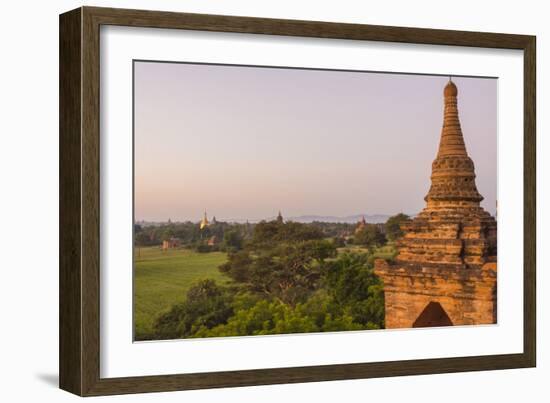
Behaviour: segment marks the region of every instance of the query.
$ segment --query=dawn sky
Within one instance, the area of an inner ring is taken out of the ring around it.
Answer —
[[[409,75],[166,63],[135,62],[135,220],[167,221],[199,220],[204,210],[220,219],[244,219],[255,220],[274,217],[279,209],[286,217],[304,215],[345,216],[357,214],[415,214],[423,208],[430,183],[431,164],[436,155],[443,119],[443,89],[449,78],[440,76]],[[467,149],[475,165],[478,190],[485,197],[482,206],[494,215],[497,186],[497,79],[456,77],[460,118]]]

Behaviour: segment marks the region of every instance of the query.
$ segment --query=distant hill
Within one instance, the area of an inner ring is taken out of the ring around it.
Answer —
[[[365,214],[355,214],[357,215],[344,216],[346,217],[330,216],[306,215],[291,217],[284,217],[285,220],[303,223],[310,223],[316,221],[320,222],[341,223],[356,223],[364,217],[367,223],[385,223],[390,216],[391,215],[377,214],[373,215]]]
[[[379,214],[370,215],[368,214],[359,214],[341,217],[337,216],[304,215],[298,216],[286,216],[283,214],[284,221],[290,221],[302,223],[322,222],[333,223],[356,223],[364,217],[367,223],[385,223],[390,216],[391,215]],[[243,223],[247,221],[246,219],[238,218],[223,219],[223,218],[218,221],[221,221],[239,223]],[[253,223],[257,223],[263,220],[268,221],[276,220],[276,216],[272,216],[264,219],[249,219],[248,222]]]
[[[302,223],[310,223],[315,221],[319,222],[336,223],[348,223],[353,224],[359,222],[364,216],[366,222],[376,224],[381,223],[385,223],[391,215],[381,214],[357,214],[343,217],[335,216],[307,215],[285,217],[283,213],[283,217],[285,221],[290,221]],[[256,223],[263,221],[259,219],[227,218],[220,218],[217,220],[221,222],[238,223],[243,223],[247,222]],[[145,226],[157,226],[166,224],[166,222],[155,222],[139,221],[135,223]],[[276,220],[276,215],[271,217],[266,217],[264,220],[267,221]],[[174,221],[174,223],[179,223],[179,221]]]

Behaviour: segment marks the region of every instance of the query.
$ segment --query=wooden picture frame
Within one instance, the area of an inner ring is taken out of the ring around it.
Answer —
[[[86,396],[303,382],[518,368],[536,366],[535,260],[536,256],[536,149],[535,145],[536,81],[536,42],[534,36],[320,22],[101,8],[83,7],[60,15],[60,337],[60,388],[78,395]],[[459,46],[524,50],[524,266],[523,270],[524,286],[524,313],[523,353],[497,355],[333,365],[116,378],[100,378],[99,258],[100,230],[99,114],[100,109],[99,84],[100,25],[112,25],[259,34]]]

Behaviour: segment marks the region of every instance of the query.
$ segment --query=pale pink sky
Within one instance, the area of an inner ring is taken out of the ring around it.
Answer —
[[[448,77],[370,73],[146,62],[135,62],[135,220],[163,221],[168,219],[197,221],[205,210],[221,219],[259,219],[273,217],[280,209],[285,216],[316,215],[344,216],[363,213],[374,214],[416,213],[425,206],[423,198],[429,189],[431,164],[436,155],[443,118],[443,89]],[[475,164],[478,189],[485,198],[483,206],[494,215],[497,184],[497,80],[489,78],[456,78],[460,118],[468,151]]]

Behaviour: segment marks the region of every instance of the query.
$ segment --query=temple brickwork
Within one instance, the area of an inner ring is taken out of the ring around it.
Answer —
[[[425,198],[426,206],[415,218],[401,224],[404,236],[396,242],[398,253],[393,262],[377,259],[375,263],[375,272],[384,281],[385,301],[385,328],[400,328],[436,326],[487,324],[496,323],[497,225],[495,219],[479,205],[483,198],[476,188],[474,164],[467,152],[460,124],[457,103],[458,89],[451,80],[444,90],[444,118],[438,153],[432,164],[431,186]]]

